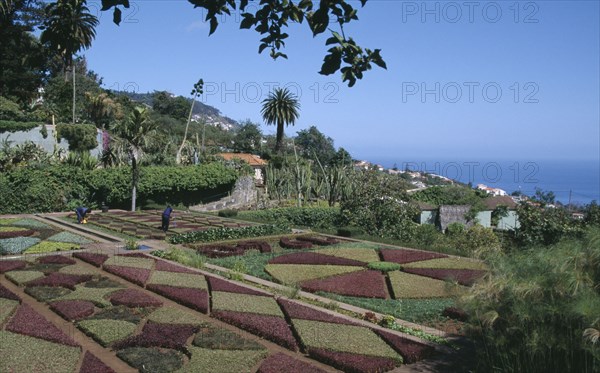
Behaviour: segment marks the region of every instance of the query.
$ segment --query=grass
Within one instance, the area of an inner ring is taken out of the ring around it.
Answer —
[[[282,283],[287,284],[296,284],[303,281],[327,277],[335,275],[359,271],[363,270],[363,267],[351,266],[341,266],[319,265],[305,265],[283,264],[267,264],[265,269],[269,274]]]
[[[4,331],[0,331],[0,361],[0,371],[5,372],[39,372],[70,373],[74,372],[80,359],[81,351],[80,347],[73,347],[50,342],[40,339]]]
[[[27,254],[31,254],[46,253],[60,251],[65,251],[76,250],[81,247],[77,244],[60,242],[43,241],[39,243],[26,249],[24,253]]]
[[[100,307],[110,306],[111,304],[105,297],[109,294],[121,289],[119,288],[91,288],[78,285],[73,292],[55,299],[58,300],[87,300],[91,302]]]
[[[284,316],[275,300],[270,297],[257,296],[245,294],[230,293],[222,292],[212,292],[213,309],[238,312],[245,312],[283,317]]]
[[[161,271],[154,271],[151,276],[147,283],[148,284],[166,285],[176,287],[190,288],[207,290],[208,286],[205,279],[202,275],[182,273],[171,272]]]
[[[402,357],[373,332],[368,328],[350,325],[337,324],[315,321],[294,319],[292,322],[304,344],[309,347],[316,348],[322,348],[335,351],[390,358],[402,363]]]
[[[402,272],[398,271],[388,273],[394,293],[395,299],[414,298],[452,297],[458,295],[462,286],[458,287],[447,282]]]
[[[361,261],[366,263],[380,261],[379,256],[377,252],[373,249],[369,248],[355,247],[347,247],[347,244],[341,244],[338,248],[338,246],[322,249],[317,250],[314,252],[328,255]]]
[[[0,298],[0,325],[2,325],[9,317],[17,307],[19,304],[19,302],[15,300],[6,299],[4,298]]]
[[[193,313],[176,308],[164,306],[159,308],[153,312],[148,316],[148,320],[153,322],[160,323],[180,324],[195,325],[204,325],[203,321]]]
[[[129,267],[147,269],[151,270],[154,264],[154,260],[150,259],[135,257],[119,256],[115,256],[111,257],[104,262],[104,265],[111,265]]]
[[[19,285],[22,285],[30,281],[40,278],[44,277],[44,273],[37,271],[11,271],[5,273],[6,277],[10,280]]]
[[[371,310],[386,315],[391,315],[397,318],[411,322],[418,323],[439,319],[443,310],[447,307],[455,306],[456,301],[451,298],[415,299],[387,300],[371,298],[364,298],[345,296],[329,293],[316,293],[319,295],[333,299],[340,302]]]
[[[192,354],[190,361],[181,369],[177,371],[178,373],[191,372],[189,373],[202,372],[253,372],[253,367],[261,360],[267,356],[267,350],[212,350],[191,346],[189,348]]]
[[[487,266],[481,262],[467,259],[457,258],[439,258],[422,261],[403,264],[406,268],[427,268],[460,269],[487,270]]]
[[[104,319],[100,320],[83,320],[78,323],[78,327],[87,335],[88,335],[105,347],[115,342],[123,339],[134,333],[137,327],[137,325],[133,323],[121,320]]]

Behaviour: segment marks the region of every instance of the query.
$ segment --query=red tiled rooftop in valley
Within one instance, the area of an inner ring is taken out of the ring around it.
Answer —
[[[261,166],[266,166],[268,162],[257,156],[252,154],[244,153],[219,153],[217,155],[229,161],[229,160],[238,159],[243,161],[254,167]]]

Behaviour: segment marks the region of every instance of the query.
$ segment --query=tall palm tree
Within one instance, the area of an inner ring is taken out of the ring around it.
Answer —
[[[136,206],[137,188],[139,177],[139,170],[138,163],[140,155],[148,137],[153,133],[156,128],[156,122],[150,120],[147,109],[143,107],[136,107],[126,119],[116,124],[113,132],[127,143],[127,150],[131,162],[132,176],[132,203],[131,211],[135,211]]]
[[[263,102],[261,113],[264,119],[267,124],[273,124],[277,125],[275,152],[280,153],[284,134],[284,125],[293,125],[298,118],[300,105],[296,96],[291,93],[288,89],[276,88]]]
[[[69,67],[71,68],[73,81],[73,123],[75,123],[75,66],[73,62],[73,56],[82,49],[86,49],[90,47],[95,36],[95,28],[99,23],[97,17],[90,13],[85,0],[57,0],[57,2],[48,4],[45,9],[46,15],[40,40],[58,53],[62,59],[65,76],[65,80],[67,80],[67,72]]]

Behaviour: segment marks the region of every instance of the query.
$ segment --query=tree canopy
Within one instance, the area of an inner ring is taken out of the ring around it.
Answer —
[[[363,48],[356,43],[353,38],[346,35],[344,27],[351,22],[358,20],[357,11],[347,0],[332,0],[324,1],[302,0],[297,3],[287,0],[262,0],[254,13],[250,11],[248,0],[187,0],[196,8],[204,8],[207,12],[205,20],[210,23],[209,36],[215,32],[219,24],[219,19],[239,9],[242,13],[243,20],[240,24],[240,29],[252,29],[262,36],[257,52],[261,53],[269,47],[271,59],[288,58],[282,51],[289,36],[285,31],[291,23],[303,24],[305,20],[314,37],[328,30],[331,34],[324,44],[331,47],[324,59],[319,73],[323,75],[330,75],[340,71],[342,80],[350,87],[354,86],[357,80],[362,78],[364,73],[372,68],[373,64],[385,69],[386,65],[380,54],[380,49]],[[113,9],[113,21],[118,25],[121,21],[122,12],[120,7],[129,8],[129,0],[102,0],[102,11]],[[362,7],[366,4],[368,0],[359,0]],[[337,32],[332,29],[332,23],[338,26]]]

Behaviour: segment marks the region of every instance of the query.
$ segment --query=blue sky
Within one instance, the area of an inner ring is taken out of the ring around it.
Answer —
[[[216,107],[229,117],[261,123],[260,102],[274,85],[286,86],[300,95],[301,114],[296,126],[285,129],[287,134],[315,125],[356,157],[365,159],[458,160],[489,160],[600,159],[600,49],[600,10],[598,1],[470,2],[421,2],[386,0],[371,0],[358,13],[360,20],[345,29],[361,46],[380,49],[389,69],[374,68],[352,88],[345,87],[338,75],[325,77],[318,74],[326,49],[324,41],[328,34],[313,38],[306,25],[293,26],[286,51],[290,60],[272,61],[267,53],[258,55],[259,34],[239,28],[239,16],[228,18],[210,38],[203,11],[182,0],[132,1],[132,8],[125,10],[121,27],[111,23],[112,13],[102,12],[94,46],[85,52],[89,67],[102,76],[106,87],[146,92],[161,89],[188,96],[194,83],[202,77],[206,84],[203,102]],[[262,126],[264,133],[275,133],[274,126]],[[92,11],[99,9],[99,2],[89,2]]]

